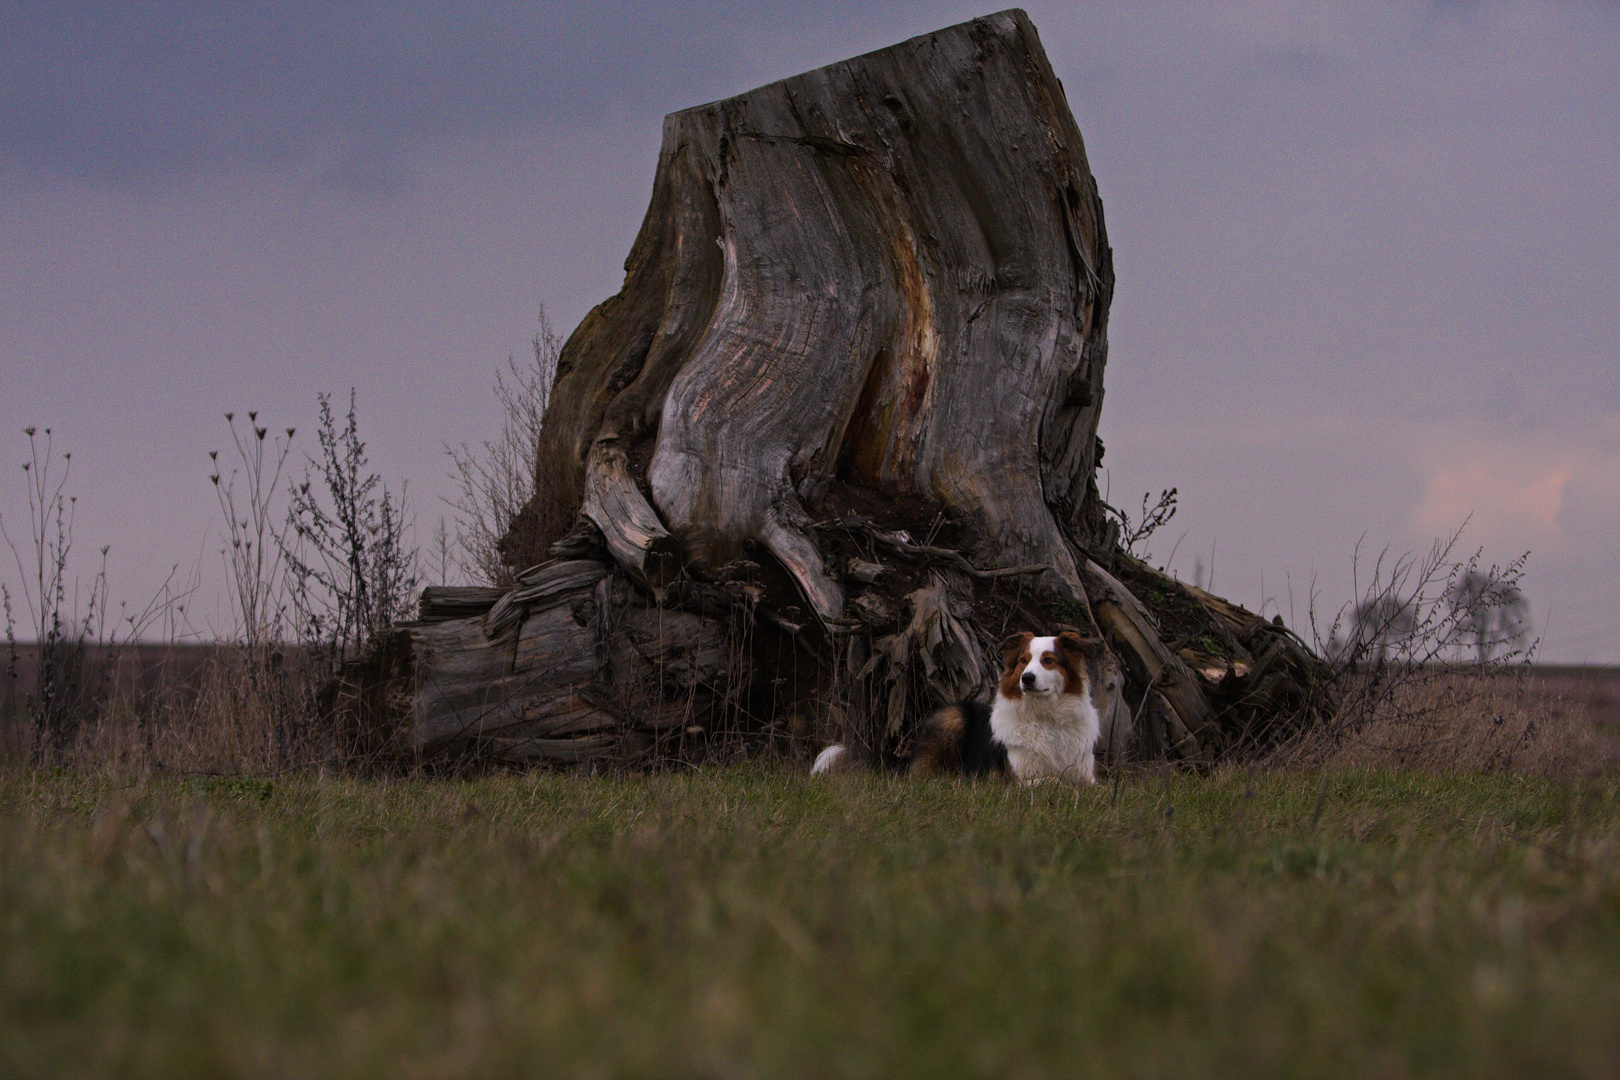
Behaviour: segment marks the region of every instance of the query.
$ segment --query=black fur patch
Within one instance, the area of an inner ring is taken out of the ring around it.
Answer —
[[[1006,746],[994,738],[990,723],[991,705],[979,702],[965,701],[958,705],[967,721],[961,744],[961,764],[963,772],[970,776],[1007,773],[1009,766]]]
[[[922,725],[908,768],[912,775],[961,774],[970,776],[1005,775],[1009,769],[1006,747],[993,737],[990,724],[991,706],[978,702],[964,701],[935,711]]]

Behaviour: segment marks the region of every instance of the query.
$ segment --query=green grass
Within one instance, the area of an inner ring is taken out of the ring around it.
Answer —
[[[865,777],[820,784],[772,766],[648,776],[537,775],[468,781],[154,781],[131,786],[68,774],[0,773],[0,1076],[762,1076],[1613,1076],[1620,1067],[1620,783],[1384,774],[1143,777],[1082,792]]]

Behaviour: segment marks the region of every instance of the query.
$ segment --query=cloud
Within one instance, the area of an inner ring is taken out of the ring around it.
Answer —
[[[691,90],[723,80],[739,65],[723,12],[683,19],[663,5],[625,6],[619,18],[572,3],[544,2],[520,6],[412,4],[311,6],[267,11],[247,5],[181,4],[113,6],[68,3],[0,7],[0,40],[8,58],[0,73],[0,163],[15,173],[73,176],[106,186],[171,185],[237,167],[307,168],[343,187],[387,191],[397,184],[401,152],[427,141],[462,135],[597,123],[626,100],[687,100]]]
[[[1415,464],[1423,483],[1423,496],[1408,517],[1409,530],[1419,536],[1440,534],[1469,518],[1469,533],[1484,542],[1511,547],[1561,550],[1620,525],[1613,497],[1620,493],[1620,445],[1613,417],[1588,418],[1557,429],[1494,429],[1476,421],[1453,420],[1418,428],[1413,438]]]

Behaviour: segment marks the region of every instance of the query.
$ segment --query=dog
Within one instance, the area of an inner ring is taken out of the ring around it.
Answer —
[[[964,701],[938,710],[923,723],[905,770],[916,776],[951,774],[1000,777],[1030,783],[1062,780],[1077,784],[1095,784],[1095,751],[1103,715],[1110,711],[1121,684],[1119,664],[1102,641],[1068,630],[1044,638],[1023,632],[1006,640],[1003,669],[992,704]],[[812,768],[812,776],[842,771],[852,762],[844,745],[833,745],[820,752]]]

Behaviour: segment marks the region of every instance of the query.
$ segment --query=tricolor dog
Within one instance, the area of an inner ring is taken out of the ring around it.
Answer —
[[[912,775],[948,774],[997,775],[1028,782],[1056,779],[1078,784],[1095,783],[1095,752],[1102,716],[1110,710],[1122,684],[1118,663],[1103,642],[1068,630],[1050,637],[1019,634],[1004,642],[1004,667],[992,704],[966,701],[936,711],[922,726],[907,768]],[[840,771],[851,759],[842,744],[822,750],[812,769],[812,775]]]

